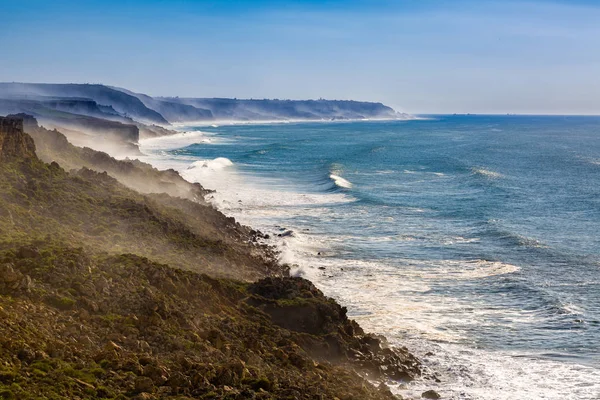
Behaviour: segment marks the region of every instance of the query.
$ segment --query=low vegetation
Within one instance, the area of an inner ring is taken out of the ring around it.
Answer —
[[[388,380],[409,380],[421,373],[418,361],[405,349],[389,349],[382,339],[366,333],[346,316],[346,310],[303,279],[289,277],[286,268],[275,263],[269,248],[255,243],[256,233],[204,204],[160,193],[144,194],[132,190],[108,174],[85,168],[67,172],[56,162],[46,164],[35,156],[24,156],[21,149],[35,150],[24,132],[0,132],[0,360],[0,399],[194,399],[394,399],[388,388],[368,383],[360,374],[378,383]],[[21,135],[22,146],[1,146],[7,134]]]

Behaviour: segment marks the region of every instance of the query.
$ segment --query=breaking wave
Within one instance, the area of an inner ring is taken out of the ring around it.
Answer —
[[[160,150],[164,151],[178,149],[194,144],[203,143],[212,143],[216,140],[209,134],[201,131],[187,131],[172,135],[153,138],[143,139],[139,141],[141,151],[145,153],[152,153],[153,151]]]
[[[177,138],[182,148],[202,139],[232,140],[234,146],[198,147],[202,160],[190,156],[194,151],[165,153],[156,158],[162,165],[175,168],[187,179],[218,191],[208,198],[219,210],[271,236],[261,242],[278,247],[281,261],[290,264],[294,274],[308,278],[327,294],[348,307],[348,314],[369,331],[385,335],[394,344],[406,346],[422,360],[426,374],[435,374],[441,381],[422,379],[393,389],[405,397],[418,398],[424,390],[434,389],[447,399],[595,399],[600,391],[600,370],[587,360],[597,360],[593,349],[599,319],[591,312],[594,302],[581,302],[573,293],[579,284],[597,288],[596,259],[568,258],[553,248],[552,232],[530,230],[531,218],[525,226],[514,223],[516,207],[500,207],[525,197],[524,192],[472,190],[472,181],[503,189],[508,175],[517,189],[522,187],[519,172],[487,158],[483,167],[478,157],[457,164],[428,157],[433,146],[441,152],[448,150],[448,143],[421,141],[422,158],[416,145],[406,151],[387,144],[395,137],[389,134],[366,148],[378,150],[381,142],[398,157],[366,159],[361,151],[351,155],[335,153],[340,165],[328,160],[333,143],[321,148],[320,140],[306,139],[317,154],[314,158],[298,150],[298,128],[275,126],[257,132],[244,128],[224,136],[187,135]],[[334,127],[322,137],[338,134],[347,139],[345,128]],[[155,155],[173,143],[155,141]],[[477,142],[482,138],[465,136],[459,140]],[[521,217],[531,217],[530,209],[523,207]],[[581,346],[583,354],[566,347]],[[277,150],[286,145],[285,157]],[[341,163],[352,166],[352,174]]]
[[[490,170],[483,168],[472,168],[471,170],[473,174],[477,175],[491,179],[497,179],[505,177],[500,173]]]
[[[353,184],[340,176],[331,173],[330,177],[334,182],[336,186],[348,189],[353,187]]]

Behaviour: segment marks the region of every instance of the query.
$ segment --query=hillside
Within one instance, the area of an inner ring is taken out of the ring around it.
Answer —
[[[210,192],[197,183],[192,184],[186,181],[174,170],[168,170],[160,171],[148,164],[135,160],[118,160],[103,152],[97,151],[87,147],[79,147],[70,143],[65,135],[56,129],[49,130],[39,125],[34,117],[23,114],[19,114],[8,117],[24,119],[24,129],[34,140],[36,144],[36,152],[39,158],[47,163],[56,162],[67,170],[86,168],[99,172],[106,172],[126,186],[141,193],[165,193],[178,197],[203,203],[203,197]]]
[[[156,98],[143,94],[133,92],[123,88],[113,88],[122,91],[138,98],[148,107],[158,112],[162,115],[171,123],[183,123],[191,121],[197,121],[214,120],[214,116],[210,110],[193,106],[191,105],[165,98]]]
[[[205,204],[171,196],[165,193],[141,194],[108,175],[84,167],[67,172],[57,162],[45,163],[36,154],[54,155],[64,136],[38,127],[30,120],[24,125],[34,132],[35,142],[24,132],[21,118],[0,118],[0,315],[0,399],[96,399],[155,398],[292,399],[334,398],[345,399],[393,399],[386,387],[377,388],[364,380],[357,372],[374,380],[410,380],[420,374],[419,362],[405,349],[389,349],[381,339],[363,332],[357,324],[347,318],[345,309],[326,297],[305,279],[288,277],[287,268],[275,262],[271,249],[259,244],[261,234],[239,224]],[[90,161],[85,150],[64,145],[61,162],[73,166]],[[104,161],[111,171],[128,164]],[[160,172],[145,172],[160,180]]]
[[[128,116],[142,123],[159,124],[168,124],[168,122],[157,112],[148,108],[136,97],[123,92],[103,85],[95,84],[57,84],[35,83],[0,83],[0,98],[25,99],[34,97],[35,100],[41,96],[49,96],[55,98],[73,98],[90,99],[103,106],[110,106],[116,111],[124,116]]]
[[[141,136],[157,136],[163,132],[154,133],[156,129],[113,114],[103,112],[104,108],[92,101],[74,100],[59,100],[49,101],[6,99],[0,99],[0,114],[24,114],[33,116],[50,129],[59,129],[68,135],[70,141],[80,146],[89,146],[101,151],[111,151],[116,155],[140,155],[139,149],[137,144]]]
[[[127,124],[161,125],[166,126],[172,123],[188,123],[225,120],[232,121],[340,120],[357,119],[403,119],[409,117],[380,103],[353,101],[329,100],[253,100],[214,98],[153,97],[126,89],[101,85],[76,84],[0,83],[0,113],[26,113],[34,115],[46,126],[48,122],[40,118],[52,119],[47,109],[107,119]],[[14,104],[12,108],[2,107],[2,101]],[[23,109],[24,101],[29,102],[29,109]],[[39,110],[32,109],[33,102]],[[46,110],[41,114],[40,109]]]
[[[391,108],[379,103],[352,101],[330,100],[273,100],[267,99],[257,100],[206,98],[165,98],[171,102],[185,104],[210,111],[216,120],[251,121],[296,120],[338,120],[361,119],[392,119],[407,117],[398,113]]]

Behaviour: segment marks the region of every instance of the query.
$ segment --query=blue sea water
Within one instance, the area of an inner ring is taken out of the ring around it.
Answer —
[[[179,169],[185,178],[218,190],[211,200],[226,213],[271,235],[270,243],[280,247],[283,261],[292,264],[293,272],[312,280],[327,294],[348,306],[350,315],[368,329],[386,335],[392,343],[405,345],[423,360],[427,377],[407,385],[392,386],[398,393],[419,397],[422,391],[433,388],[448,399],[600,399],[600,149],[600,117],[477,116],[434,116],[419,120],[304,123],[186,127],[187,132],[174,137],[147,140],[141,146],[155,165]]]

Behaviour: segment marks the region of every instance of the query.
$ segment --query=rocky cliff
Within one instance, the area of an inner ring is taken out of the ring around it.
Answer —
[[[86,147],[78,147],[70,143],[65,135],[56,129],[50,130],[40,126],[34,117],[24,114],[13,115],[12,118],[23,118],[24,122],[23,126],[25,131],[33,138],[36,146],[36,153],[39,158],[48,163],[57,162],[64,168],[68,170],[86,168],[102,173],[105,172],[116,178],[119,182],[141,193],[165,193],[172,196],[202,202],[205,195],[211,192],[197,183],[190,183],[183,179],[176,171],[171,169],[160,171],[150,165],[137,160],[118,160],[103,152]]]
[[[25,158],[30,158],[35,157],[35,147],[34,142],[31,137],[23,132],[23,119],[19,118],[12,118],[0,117],[0,161],[4,161],[12,159]]]
[[[269,248],[259,243],[261,234],[241,225],[208,206],[163,194],[143,195],[124,186],[111,176],[84,168],[67,172],[56,161],[47,164],[37,158],[32,140],[23,130],[23,121],[13,118],[0,119],[1,155],[0,176],[0,396],[5,399],[194,399],[395,399],[385,385],[375,386],[367,381],[410,380],[421,374],[419,363],[406,349],[389,348],[381,338],[368,334],[346,316],[346,310],[302,278],[289,278],[286,267],[275,263]],[[53,138],[67,148],[61,135]]]
[[[125,116],[129,116],[137,121],[145,123],[169,124],[160,113],[148,108],[136,97],[123,92],[103,85],[95,84],[56,84],[34,83],[0,83],[0,98],[13,99],[22,99],[39,100],[39,96],[58,98],[71,98],[90,99],[103,106],[110,106],[115,110]]]
[[[248,100],[240,99],[214,98],[165,98],[164,100],[192,106],[210,111],[216,120],[262,121],[279,120],[342,120],[357,119],[393,119],[407,117],[380,103],[333,100],[276,100],[266,99],[260,100],[252,99]]]
[[[99,150],[117,149],[124,154],[140,154],[137,145],[140,135],[140,127],[134,121],[108,114],[98,114],[101,109],[95,102],[78,100],[52,101],[25,100],[15,99],[0,99],[0,115],[15,114],[24,114],[33,116],[39,120],[43,125],[52,129],[57,128],[62,130],[69,138],[73,142],[81,146],[89,146]],[[68,110],[81,112],[81,114],[65,111]],[[96,117],[85,113],[97,115]]]
[[[55,114],[46,110],[43,116],[40,110],[45,109],[114,120],[119,122],[166,125],[170,123],[189,123],[203,121],[226,120],[237,121],[336,120],[363,119],[401,119],[409,117],[381,103],[373,102],[330,100],[303,100],[203,98],[153,97],[121,88],[99,85],[63,84],[0,83],[0,98],[14,105],[24,105],[24,101],[35,104],[37,111],[30,105],[29,109],[7,108],[3,113],[17,113],[22,112],[48,118]],[[4,109],[0,100],[0,113]]]

